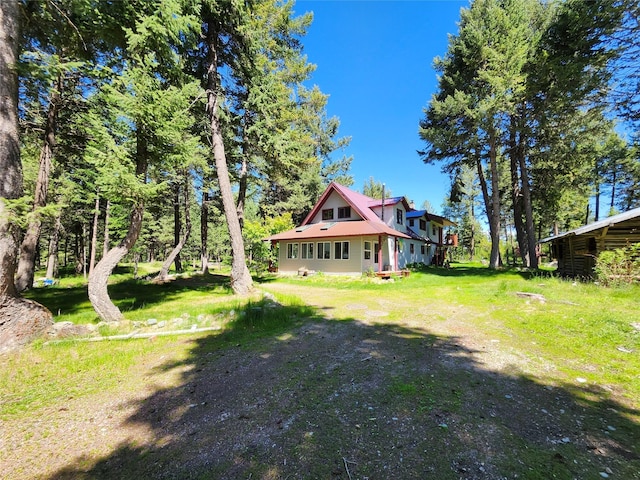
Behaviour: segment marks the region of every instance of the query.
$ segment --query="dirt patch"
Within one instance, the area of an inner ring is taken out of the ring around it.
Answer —
[[[431,312],[406,309],[400,322],[375,313],[399,308],[374,299],[341,307],[325,292],[272,284],[269,289],[297,295],[338,320],[317,317],[273,337],[222,348],[213,348],[211,337],[175,340],[176,345],[188,344],[192,353],[182,362],[159,355],[146,358],[114,399],[113,392],[70,401],[20,424],[2,423],[0,470],[6,478],[75,478],[350,479],[427,478],[450,479],[555,478],[639,478],[640,462],[637,449],[638,427],[611,404],[580,401],[569,389],[545,385],[535,379],[529,359],[519,352],[503,351],[501,343],[477,334],[465,315],[455,315],[456,306],[441,309],[448,315],[437,317]]]

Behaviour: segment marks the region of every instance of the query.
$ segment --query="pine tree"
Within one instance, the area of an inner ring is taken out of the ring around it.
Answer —
[[[0,110],[0,169],[4,178],[0,184],[0,353],[29,341],[49,328],[52,323],[52,315],[47,309],[36,303],[18,297],[14,283],[14,276],[17,247],[19,243],[19,231],[15,222],[15,212],[11,212],[11,202],[20,198],[22,194],[22,174],[20,158],[20,143],[18,129],[18,81],[17,77],[18,41],[20,28],[18,0],[7,0],[0,3],[0,96],[3,100],[3,106]]]

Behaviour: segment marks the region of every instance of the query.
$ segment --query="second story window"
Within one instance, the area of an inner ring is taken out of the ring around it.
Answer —
[[[426,226],[426,221],[424,220],[420,220],[420,229],[424,231],[426,231],[427,227]]]
[[[334,218],[334,210],[332,209],[323,209],[322,212],[322,220],[333,220]]]
[[[403,210],[401,209],[397,209],[396,214],[396,222],[397,224],[402,225],[404,216],[403,215]]]
[[[338,210],[338,219],[343,219],[352,217],[351,216],[351,210],[349,206],[345,206],[347,207],[339,207]]]

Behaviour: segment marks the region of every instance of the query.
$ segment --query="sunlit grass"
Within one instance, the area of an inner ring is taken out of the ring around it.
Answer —
[[[353,305],[365,299],[375,300],[385,312],[384,321],[407,322],[415,312],[428,311],[424,325],[427,330],[431,321],[446,321],[450,315],[460,315],[466,321],[472,323],[478,334],[496,339],[504,348],[516,350],[531,359],[531,369],[539,368],[535,375],[548,383],[573,382],[578,378],[603,387],[605,396],[614,391],[638,408],[640,401],[640,331],[632,325],[640,322],[640,285],[608,288],[593,284],[563,280],[544,274],[534,275],[516,270],[492,271],[479,265],[460,264],[451,269],[430,268],[390,282],[382,282],[366,277],[342,277],[324,274],[307,277],[266,278],[265,288],[272,281],[282,284],[310,286],[332,298],[332,318],[351,318]],[[217,275],[197,276],[159,285],[131,278],[131,266],[126,266],[119,281],[110,286],[112,298],[130,322],[169,321],[179,318],[186,319],[179,328],[204,325],[198,318],[215,318],[222,331],[232,325],[235,335],[259,336],[292,323],[288,315],[313,315],[295,296],[286,299],[295,312],[280,310],[276,313],[261,306],[259,296],[239,302],[231,294],[226,277]],[[98,319],[87,298],[86,285],[81,277],[75,277],[52,287],[34,289],[29,296],[49,307],[58,321],[71,321],[75,323],[96,323]],[[544,296],[545,302],[518,296],[520,291]],[[154,272],[158,266],[140,264],[138,272]],[[121,333],[121,328],[101,333]],[[112,349],[106,346],[85,348]],[[545,363],[551,364],[554,368],[544,368]],[[66,347],[58,347],[62,353]]]

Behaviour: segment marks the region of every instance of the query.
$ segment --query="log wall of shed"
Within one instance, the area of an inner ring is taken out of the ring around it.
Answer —
[[[561,275],[575,277],[589,277],[593,276],[596,258],[602,251],[619,249],[640,242],[640,218],[636,218],[581,235],[570,235],[559,239],[553,242],[554,252],[557,256],[558,266],[557,272]]]

